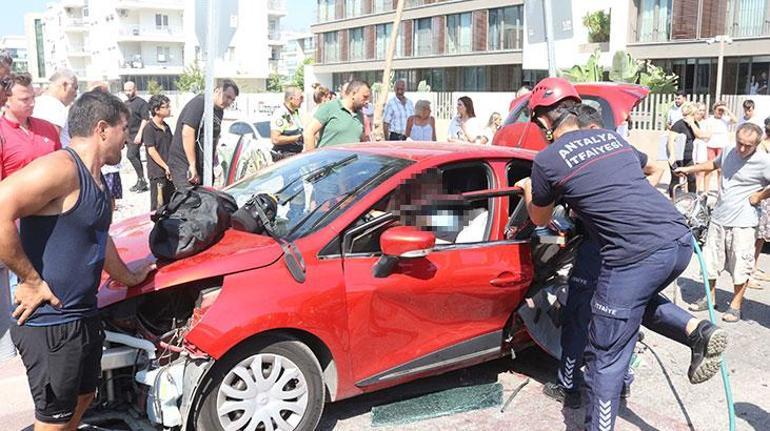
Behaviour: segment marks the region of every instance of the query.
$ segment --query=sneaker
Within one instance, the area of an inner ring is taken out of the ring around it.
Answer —
[[[551,382],[547,382],[543,388],[543,393],[550,398],[562,404],[566,407],[572,409],[577,409],[581,407],[582,403],[581,395],[579,391],[567,391],[564,387],[557,383]]]
[[[721,353],[727,348],[727,332],[708,321],[704,320],[698,324],[694,332],[688,336],[692,350],[691,363],[688,372],[689,379],[692,384],[696,384],[704,382],[708,380],[716,374],[720,367],[721,361]]]
[[[134,192],[138,192],[140,193],[145,192],[149,190],[148,184],[143,180],[140,180],[135,186]]]
[[[631,392],[630,385],[625,385],[624,383],[620,396],[621,399],[626,399],[630,398],[631,394]]]

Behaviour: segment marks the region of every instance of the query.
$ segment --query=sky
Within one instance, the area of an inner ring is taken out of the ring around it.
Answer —
[[[11,35],[24,35],[24,27],[23,18],[26,13],[33,12],[44,12],[46,4],[51,2],[51,0],[1,0],[2,6],[2,13],[0,13],[0,36]],[[284,30],[299,31],[309,31],[309,28],[315,18],[316,0],[285,0],[287,15],[283,18],[282,26]],[[266,1],[264,0],[251,0],[254,1]]]

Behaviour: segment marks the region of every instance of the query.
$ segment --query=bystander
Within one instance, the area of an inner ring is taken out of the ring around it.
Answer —
[[[369,84],[363,81],[354,80],[346,84],[342,99],[335,99],[322,105],[315,114],[314,118],[304,132],[304,142],[306,151],[320,147],[354,143],[361,142],[365,136],[364,120],[361,110],[369,100],[371,96]],[[316,134],[318,134],[318,141],[316,145]]]
[[[429,101],[425,100],[418,100],[415,105],[415,115],[411,116],[407,121],[406,134],[409,140],[416,141],[436,141],[435,119],[431,114],[431,105]]]
[[[270,129],[271,139],[273,146],[273,152],[278,154],[277,158],[285,158],[302,152],[303,148],[303,129],[299,111],[304,100],[304,96],[300,88],[293,86],[288,86],[284,92],[284,103],[273,113],[270,124]]]
[[[142,162],[140,149],[142,144],[142,139],[143,131],[150,118],[149,110],[149,106],[145,100],[137,96],[135,83],[131,81],[126,81],[123,86],[124,93],[126,97],[126,105],[129,110],[130,114],[128,125],[127,157],[135,171],[137,176],[137,183],[129,189],[134,192],[144,192],[148,190],[147,182],[144,177],[144,171]]]
[[[7,97],[7,92],[10,88],[11,82],[10,77],[11,69],[12,71],[13,60],[9,53],[4,50],[0,50],[0,114],[4,108]]]
[[[748,99],[743,101],[742,106],[744,113],[744,115],[738,119],[738,124],[739,126],[745,123],[751,123],[756,125],[761,128],[763,127],[762,119],[756,114],[755,109],[755,103],[752,99]]]
[[[191,99],[184,107],[178,116],[169,154],[168,164],[172,174],[172,180],[177,191],[195,185],[201,184],[203,176],[203,143],[204,134],[203,130],[204,122],[204,95],[200,94]],[[212,157],[214,157],[215,151],[220,133],[224,109],[228,108],[235,100],[239,94],[239,89],[236,83],[228,78],[218,82],[213,95],[214,110],[213,127],[213,136]]]
[[[737,122],[737,118],[730,110],[724,101],[717,101],[713,106],[713,115],[706,120],[704,127],[711,135],[710,139],[707,142],[707,160],[712,161],[721,154],[724,148],[728,145],[729,138],[729,127]],[[704,192],[709,193],[712,173],[706,173],[704,180]],[[717,184],[720,180],[720,171],[717,169]]]
[[[457,109],[457,115],[451,121],[449,126],[447,140],[452,143],[483,143],[483,127],[476,116],[472,99],[466,96],[458,98],[456,107]]]
[[[402,141],[407,139],[406,130],[407,120],[416,113],[413,102],[405,96],[406,86],[406,81],[400,78],[394,85],[395,96],[389,100],[385,107],[383,118],[384,134],[386,140],[395,141]]]
[[[686,94],[684,90],[676,91],[673,105],[669,109],[667,115],[667,129],[669,129],[678,121],[683,117],[681,110],[682,105],[687,101]]]
[[[65,147],[69,144],[70,136],[68,129],[67,118],[69,105],[76,99],[78,88],[78,79],[72,71],[67,69],[56,70],[49,80],[50,82],[44,93],[37,97],[35,108],[33,117],[45,120],[51,123],[56,127],[60,137],[61,146]]]
[[[149,101],[149,109],[152,116],[143,131],[142,141],[145,146],[148,155],[147,166],[147,171],[149,182],[151,204],[150,208],[154,211],[161,206],[167,204],[174,189],[171,171],[168,164],[168,155],[172,142],[172,133],[170,127],[165,121],[171,114],[170,101],[167,96],[160,94],[151,97]]]

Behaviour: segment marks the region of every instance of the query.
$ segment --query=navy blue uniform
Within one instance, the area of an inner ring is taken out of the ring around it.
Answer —
[[[534,161],[532,176],[533,204],[546,207],[558,199],[563,199],[581,219],[601,248],[602,261],[595,292],[590,302],[591,321],[588,327],[588,344],[585,354],[587,372],[585,377],[589,400],[586,416],[586,429],[610,430],[614,425],[621,390],[641,324],[687,346],[686,325],[692,316],[658,294],[687,267],[692,255],[691,235],[683,218],[666,198],[649,184],[641,168],[641,154],[615,132],[598,129],[570,131],[538,154]]]

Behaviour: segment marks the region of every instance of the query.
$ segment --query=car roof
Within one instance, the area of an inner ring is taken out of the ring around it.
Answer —
[[[464,144],[441,142],[393,141],[383,141],[381,142],[369,142],[336,146],[332,148],[393,157],[420,162],[431,160],[436,158],[450,160],[475,159],[515,158],[527,160],[532,160],[537,152],[525,149],[500,146]]]

